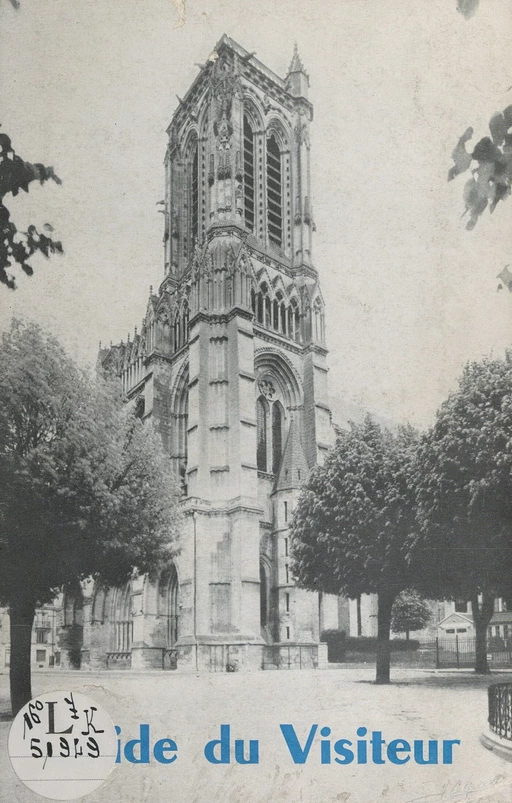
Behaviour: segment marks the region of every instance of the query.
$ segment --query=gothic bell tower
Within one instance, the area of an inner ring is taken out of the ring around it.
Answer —
[[[165,276],[157,294],[151,293],[143,328],[119,358],[126,391],[160,432],[181,482],[183,513],[181,551],[176,560],[179,618],[174,643],[179,667],[192,669],[259,668],[269,665],[316,665],[320,628],[337,626],[337,601],[295,588],[291,574],[288,529],[301,483],[333,441],[328,398],[323,299],[312,255],[313,216],[310,179],[310,128],[314,112],[308,97],[309,79],[296,49],[286,78],[281,78],[227,36],[223,36],[179,105],[168,129],[169,140],[165,160]],[[138,643],[150,649],[153,625],[141,623]]]

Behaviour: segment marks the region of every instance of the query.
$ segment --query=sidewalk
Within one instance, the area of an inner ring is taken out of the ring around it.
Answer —
[[[151,739],[173,738],[178,746],[178,760],[173,764],[133,765],[123,761],[102,788],[86,798],[87,803],[210,803],[215,800],[233,803],[374,803],[379,800],[399,803],[512,803],[512,766],[484,748],[479,741],[487,722],[487,685],[496,680],[496,675],[482,677],[463,670],[426,671],[395,668],[390,686],[374,685],[374,666],[352,667],[345,670],[299,671],[190,675],[159,671],[147,676],[130,672],[37,672],[33,678],[33,694],[60,688],[89,694],[109,711],[115,724],[120,725],[122,742],[137,737],[140,723],[150,723]],[[452,765],[422,766],[412,762],[399,767],[390,763],[357,765],[322,764],[320,728],[330,727],[329,742],[344,738],[355,741],[357,728],[382,732],[383,740],[459,739]],[[230,723],[233,738],[259,740],[259,765],[211,765],[202,752],[207,741],[219,738],[219,726]],[[6,750],[9,722],[0,722],[0,802],[5,803],[32,803],[40,799],[20,785],[10,768]],[[292,723],[303,745],[313,724],[319,725],[307,762],[302,765],[294,764],[279,727],[282,723]],[[0,676],[0,712],[8,708],[8,677]],[[500,672],[499,680],[512,678]]]

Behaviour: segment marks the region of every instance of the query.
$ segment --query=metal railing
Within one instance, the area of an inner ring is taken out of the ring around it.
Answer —
[[[293,643],[287,644],[280,643],[271,645],[264,645],[263,649],[262,664],[262,669],[271,669],[290,670],[308,668],[317,668],[318,664],[318,658],[316,650],[310,645],[306,645]]]
[[[447,638],[435,638],[415,642],[416,648],[404,650],[395,650],[391,646],[391,663],[396,666],[412,666],[443,669],[451,668],[468,669],[474,669],[476,658],[476,647],[475,638],[449,637]],[[501,645],[493,644],[490,639],[486,651],[488,664],[491,669],[512,668],[512,645],[510,641]],[[329,661],[355,663],[363,661],[368,662],[375,660],[375,651],[359,651],[352,649],[343,650],[343,643],[336,645],[336,650],[329,649]]]
[[[126,669],[131,668],[131,664],[132,658],[130,651],[116,651],[114,652],[108,652],[106,658],[107,656],[107,668],[112,669],[118,668],[119,669]]]
[[[489,715],[488,720],[490,729],[497,735],[501,737],[512,741],[512,683],[499,683],[488,686],[488,697]]]

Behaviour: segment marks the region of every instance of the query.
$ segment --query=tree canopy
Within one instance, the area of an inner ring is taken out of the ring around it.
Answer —
[[[410,536],[414,525],[414,491],[412,482],[414,457],[417,437],[413,429],[405,428],[394,434],[381,428],[369,417],[361,424],[352,424],[350,431],[341,433],[323,466],[315,467],[299,499],[292,525],[292,568],[301,587],[355,598],[364,593],[378,594],[379,651],[377,658],[377,682],[389,682],[389,635],[392,605],[398,594],[409,586],[408,552]]]
[[[450,170],[448,176],[449,181],[471,168],[471,175],[465,185],[463,193],[466,210],[470,217],[465,227],[469,230],[473,229],[482,213],[488,208],[492,214],[499,202],[504,200],[511,192],[512,168],[512,104],[500,112],[495,113],[489,121],[490,136],[482,137],[475,146],[472,152],[468,152],[466,145],[473,136],[473,130],[470,126],[460,138],[452,154],[454,165]]]
[[[487,672],[486,648],[486,628],[492,616],[495,596],[510,596],[512,562],[512,354],[505,359],[485,360],[467,365],[459,382],[459,387],[440,408],[435,425],[425,436],[419,449],[418,470],[418,519],[421,530],[415,541],[413,553],[420,583],[423,579],[425,594],[440,597],[471,599],[477,642],[476,671]]]
[[[26,232],[19,231],[11,218],[5,199],[7,195],[17,196],[20,190],[28,192],[30,183],[37,181],[42,184],[50,180],[60,184],[60,180],[52,168],[39,163],[33,164],[22,159],[13,149],[10,138],[4,133],[0,133],[0,282],[14,290],[16,286],[13,270],[18,266],[28,275],[33,275],[33,269],[29,261],[34,254],[41,253],[47,257],[51,254],[63,252],[62,244],[51,237],[52,227],[48,223],[44,225],[45,232],[40,232],[31,224]]]
[[[427,626],[433,617],[432,611],[429,605],[418,593],[413,590],[405,590],[396,599],[393,605],[392,614],[391,628],[394,633],[406,633],[407,637],[411,631],[421,630]]]
[[[157,433],[137,418],[129,405],[123,403],[118,381],[108,377],[91,379],[68,358],[56,341],[35,325],[15,322],[4,336],[0,359],[0,479],[3,497],[0,506],[0,595],[10,608],[12,622],[32,616],[36,606],[50,600],[61,586],[93,575],[111,584],[121,585],[135,571],[153,571],[172,555],[176,535],[177,488]],[[16,665],[16,635],[11,642],[11,668]]]

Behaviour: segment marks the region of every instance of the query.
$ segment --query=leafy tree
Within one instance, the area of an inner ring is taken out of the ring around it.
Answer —
[[[10,138],[5,133],[0,133],[0,282],[12,289],[16,288],[15,278],[11,271],[18,264],[27,275],[33,275],[33,270],[29,261],[34,254],[41,253],[47,257],[53,253],[63,253],[62,244],[52,239],[49,234],[54,230],[48,223],[43,227],[47,233],[38,232],[35,226],[29,226],[27,232],[20,232],[10,217],[10,213],[5,203],[5,197],[10,194],[15,197],[21,190],[28,192],[30,183],[37,180],[41,185],[49,180],[62,184],[52,167],[27,162],[15,153],[12,147]]]
[[[390,676],[390,648],[389,639],[392,607],[397,595],[410,585],[408,566],[408,542],[414,523],[413,463],[417,439],[411,428],[403,429],[396,435],[381,428],[368,417],[361,425],[352,424],[350,431],[341,433],[323,466],[315,467],[299,499],[292,525],[292,568],[301,587],[355,598],[364,593],[378,594],[378,641],[376,675],[376,683],[388,683]]]
[[[421,531],[414,544],[413,556],[424,581],[422,591],[437,598],[445,597],[470,599],[476,632],[476,651],[475,670],[480,673],[488,672],[486,649],[486,631],[493,614],[495,596],[510,596],[512,565],[512,354],[503,360],[485,360],[467,365],[459,382],[459,387],[440,408],[435,425],[424,438],[419,451],[418,470],[418,515]]]
[[[9,606],[11,626],[11,701],[14,714],[31,698],[30,667],[31,630],[36,607],[51,600],[60,587],[92,575],[116,586],[124,583],[134,571],[151,572],[171,554],[176,532],[176,487],[158,435],[135,416],[129,405],[123,404],[119,384],[110,377],[91,379],[69,359],[55,340],[34,324],[22,325],[16,321],[4,336],[0,359],[0,479],[2,494],[0,506],[0,597]]]
[[[410,631],[420,630],[427,626],[432,618],[432,612],[427,602],[416,592],[412,590],[408,590],[401,593],[396,599],[393,605],[392,612],[391,628],[394,633],[405,633],[408,641]]]
[[[34,164],[25,161],[14,152],[10,139],[5,133],[0,133],[0,282],[12,289],[16,288],[15,278],[10,269],[18,264],[27,275],[33,275],[33,269],[28,261],[35,253],[43,253],[46,257],[54,253],[63,253],[62,244],[36,229],[33,225],[29,226],[27,232],[20,232],[10,218],[10,213],[4,202],[5,195],[16,196],[21,189],[28,193],[30,183],[37,180],[42,184],[50,179],[61,185],[61,181],[55,173],[52,167],[46,167],[40,163]],[[21,7],[19,0],[10,0],[12,7],[17,10]],[[52,225],[46,223],[43,228],[50,234],[53,230]]]
[[[484,137],[476,145],[472,152],[467,152],[466,143],[473,137],[473,128],[468,128],[460,138],[452,154],[454,165],[450,170],[448,176],[449,181],[471,168],[472,177],[465,184],[463,195],[469,219],[466,227],[469,231],[474,228],[480,216],[488,206],[491,214],[499,202],[505,199],[511,192],[512,168],[512,104],[500,112],[495,113],[489,123],[491,137]]]

